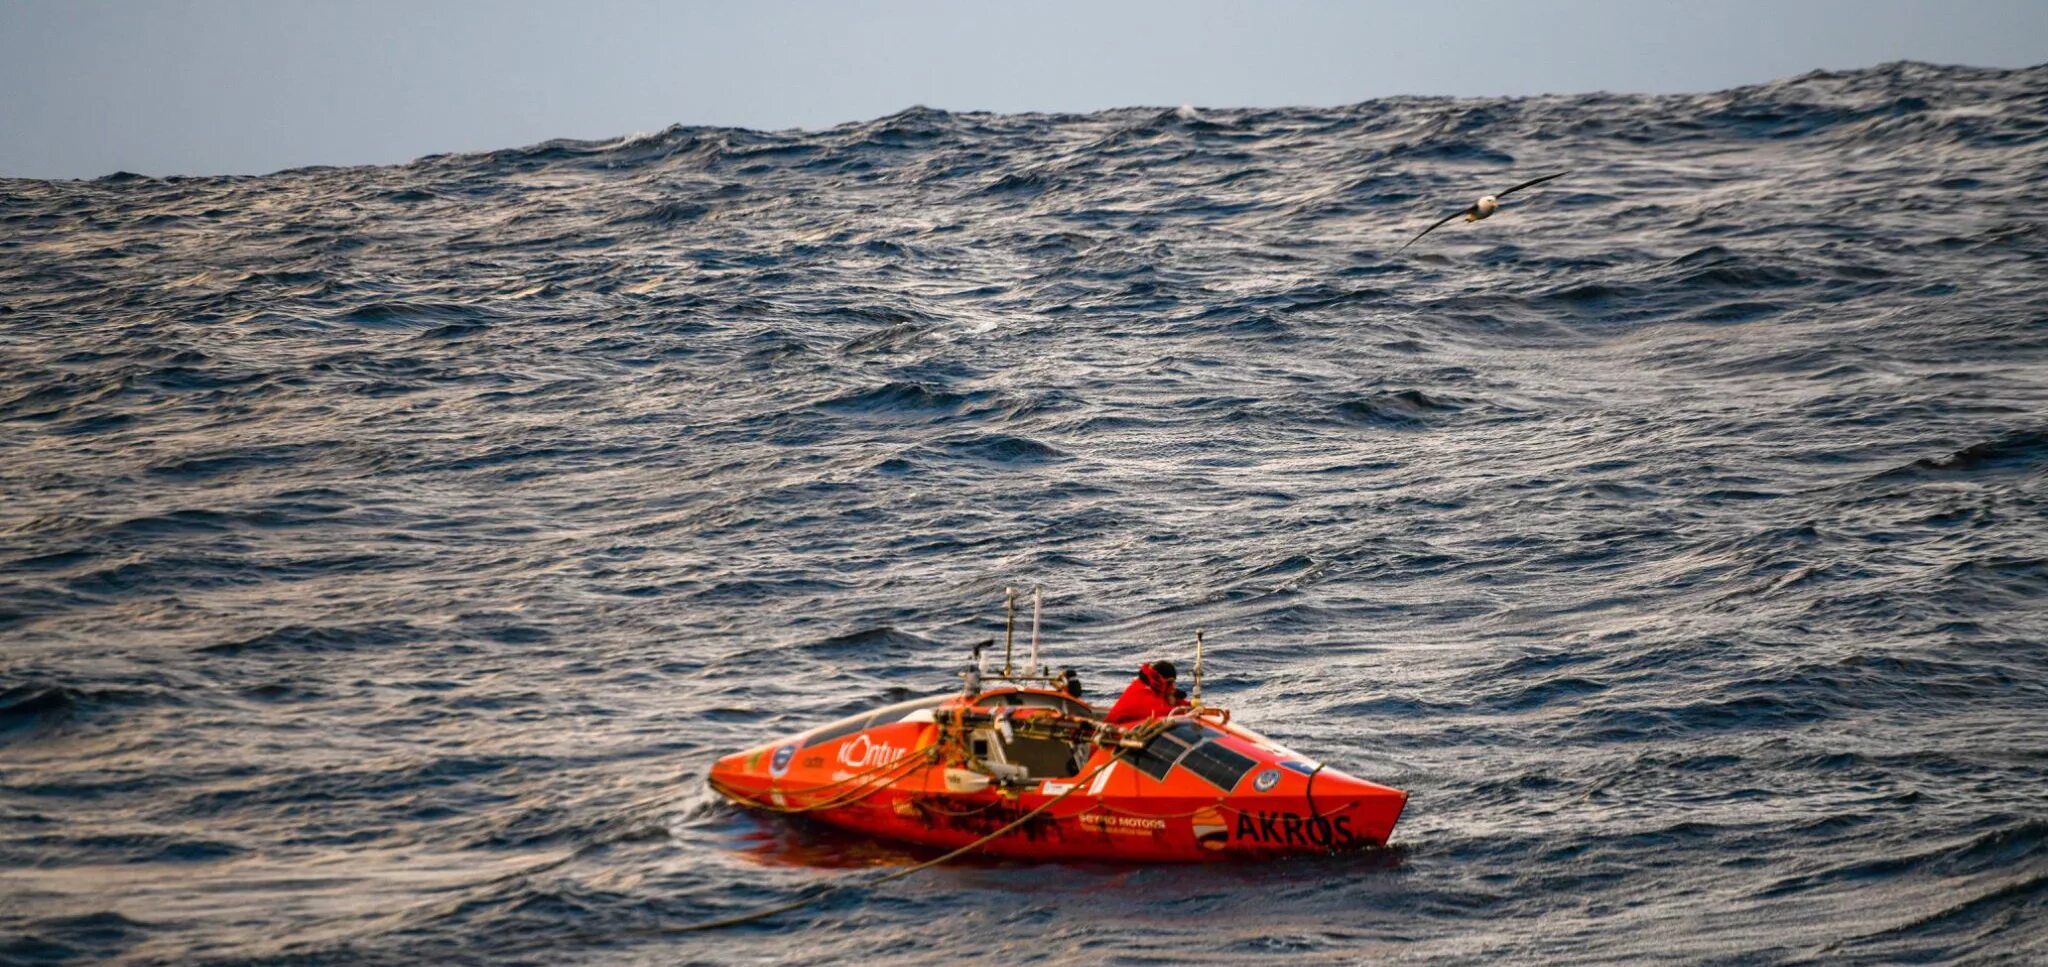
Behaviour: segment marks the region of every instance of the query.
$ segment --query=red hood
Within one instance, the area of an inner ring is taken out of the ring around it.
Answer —
[[[1174,700],[1174,686],[1173,681],[1160,674],[1150,663],[1145,663],[1140,666],[1139,677],[1151,691],[1170,703]]]

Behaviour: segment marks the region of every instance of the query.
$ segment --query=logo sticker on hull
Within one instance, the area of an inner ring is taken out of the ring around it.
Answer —
[[[787,745],[777,749],[770,761],[770,775],[779,778],[787,772],[796,751],[795,745]]]
[[[1109,835],[1136,836],[1162,836],[1167,828],[1166,820],[1158,817],[1125,815],[1091,812],[1085,812],[1076,817],[1077,824],[1084,830]]]
[[[899,759],[904,751],[884,742],[873,741],[863,732],[839,747],[837,759],[840,763],[850,768],[878,767]]]
[[[1335,848],[1348,847],[1360,842],[1361,838],[1351,829],[1351,816],[1300,816],[1292,813],[1239,812],[1232,838],[1239,842],[1265,846]]]
[[[1271,791],[1278,783],[1282,773],[1277,769],[1266,769],[1257,776],[1254,781],[1254,788],[1260,792]]]
[[[1230,825],[1222,813],[1214,807],[1207,807],[1196,812],[1191,818],[1192,831],[1198,844],[1206,850],[1219,851],[1227,848],[1230,831]]]

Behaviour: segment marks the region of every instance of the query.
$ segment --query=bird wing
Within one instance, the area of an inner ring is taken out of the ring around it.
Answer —
[[[1422,237],[1449,222],[1463,215],[1469,214],[1475,211],[1475,207],[1469,205],[1467,208],[1447,216],[1420,232],[1401,247],[1397,252],[1404,250]]]
[[[1540,177],[1517,185],[1496,194],[1495,198],[1502,198],[1516,191],[1546,182],[1570,173],[1568,169],[1568,171]]]

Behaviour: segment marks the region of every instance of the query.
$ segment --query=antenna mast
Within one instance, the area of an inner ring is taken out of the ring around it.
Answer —
[[[1006,611],[1005,648],[1005,659],[1003,669],[1003,677],[1007,679],[1012,676],[1012,655],[1016,590],[1014,587],[1006,587]]]
[[[1196,635],[1196,650],[1192,699],[1191,704],[1197,708],[1201,706],[1202,675],[1203,663],[1203,630],[1198,627]]]
[[[1043,674],[1043,670],[1039,663],[1039,632],[1042,601],[1042,588],[1034,586],[1032,605],[1033,606],[1030,641],[1030,655],[1027,667],[1027,675],[1039,676]]]

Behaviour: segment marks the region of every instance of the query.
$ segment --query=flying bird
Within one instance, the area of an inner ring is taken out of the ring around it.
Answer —
[[[1404,250],[1416,241],[1462,215],[1468,222],[1480,220],[1489,217],[1501,206],[1499,200],[1514,192],[1546,182],[1571,172],[1567,171],[1541,177],[1518,184],[1495,195],[1482,196],[1472,205],[1462,211],[1449,215],[1425,229],[1407,242],[1397,252]]]

